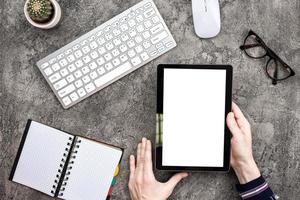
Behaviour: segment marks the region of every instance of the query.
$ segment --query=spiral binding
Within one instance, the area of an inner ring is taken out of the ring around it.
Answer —
[[[69,151],[71,151],[71,153],[70,157],[68,161],[66,170],[64,174],[64,178],[61,185],[59,189],[58,196],[63,196],[63,192],[65,191],[65,188],[73,167],[76,157],[76,155],[80,146],[81,140],[79,139],[75,141],[73,147],[71,144],[73,143],[69,142],[67,143],[68,147],[64,150],[68,153],[65,153],[63,154],[64,158],[63,157],[62,162],[59,166],[58,173],[60,173],[56,175],[55,184],[53,185],[53,189],[50,193],[55,194],[55,192],[57,189],[58,183],[64,166],[68,155]],[[69,140],[72,141],[72,139],[70,136]]]

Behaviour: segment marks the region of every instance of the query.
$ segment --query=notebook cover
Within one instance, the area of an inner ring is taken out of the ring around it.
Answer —
[[[24,144],[28,133],[28,131],[30,127],[32,120],[30,119],[28,119],[23,135],[18,149],[16,157],[14,161],[13,165],[9,178],[10,181],[12,181],[14,176],[17,165],[19,161],[20,156],[23,149]]]

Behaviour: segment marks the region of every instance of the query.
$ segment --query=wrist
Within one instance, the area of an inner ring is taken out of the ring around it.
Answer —
[[[254,160],[252,160],[250,161],[245,163],[241,163],[237,166],[233,167],[234,171],[235,171],[236,175],[238,178],[240,184],[244,184],[253,180],[261,176],[260,172]]]

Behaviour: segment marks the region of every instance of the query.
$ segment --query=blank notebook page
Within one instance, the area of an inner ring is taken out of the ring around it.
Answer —
[[[65,190],[63,193],[63,199],[80,200],[84,199],[91,200],[105,200],[107,196],[109,188],[111,184],[114,172],[120,160],[122,154],[122,150],[112,147],[108,146],[104,144],[83,138],[79,137],[81,141],[80,145],[76,154],[76,158],[71,160],[75,163],[68,166],[72,166]]]
[[[29,129],[27,135],[20,158],[18,163],[13,177],[13,181],[14,181],[33,188],[40,191],[52,196],[51,192],[57,173],[62,158],[68,143],[70,137],[74,137],[66,133],[50,127],[44,125],[37,122],[32,121]]]

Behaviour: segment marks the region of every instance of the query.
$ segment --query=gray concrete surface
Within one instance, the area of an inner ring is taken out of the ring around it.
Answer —
[[[30,118],[70,132],[125,147],[125,154],[121,166],[121,171],[114,189],[112,199],[129,199],[127,186],[128,172],[128,155],[135,152],[136,145],[144,135],[154,141],[155,131],[156,89],[156,67],[159,63],[222,64],[231,64],[234,69],[233,98],[242,109],[252,125],[254,155],[260,169],[274,191],[284,200],[300,200],[300,75],[300,4],[298,0],[220,0],[222,23],[221,33],[215,38],[201,41],[194,33],[190,0],[154,0],[178,44],[176,48],[68,110],[63,109],[35,65],[38,60],[138,2],[138,0],[86,0],[60,1],[64,14],[64,18],[60,26],[52,30],[38,30],[27,23],[23,13],[24,1],[9,1],[1,0],[0,5],[0,76],[0,183],[0,199],[46,200],[51,198],[24,186],[7,181],[13,163],[26,121]],[[229,173],[195,173],[178,185],[170,199],[198,199],[202,200],[221,199],[239,199],[235,189],[236,177],[231,170]],[[250,28],[257,32],[296,72],[297,76],[273,86],[264,73],[265,60],[252,60],[245,56],[238,48]],[[170,174],[159,172],[155,172],[159,180],[166,181]]]

